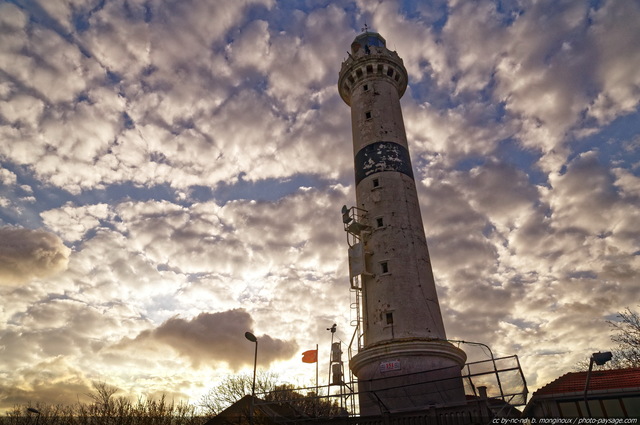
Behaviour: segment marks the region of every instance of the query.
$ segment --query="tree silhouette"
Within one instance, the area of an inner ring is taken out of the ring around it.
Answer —
[[[301,393],[292,384],[283,384],[275,387],[272,391],[265,395],[264,401],[284,404],[282,403],[287,403],[301,413],[311,417],[332,417],[340,415],[343,411],[337,403],[326,397],[320,397],[314,392],[309,392],[306,394]]]
[[[247,395],[251,395],[253,378],[253,374],[238,374],[236,375],[230,375],[225,378],[218,384],[201,397],[199,405],[203,408],[206,414],[212,416],[216,415],[242,398]],[[270,372],[259,371],[256,376],[256,394],[270,392],[276,387],[277,375]]]
[[[624,312],[619,312],[618,317],[622,320],[618,321],[608,321],[609,325],[613,328],[614,333],[611,337],[612,341],[618,343],[618,347],[613,352],[615,362],[620,364],[621,367],[640,367],[640,314],[627,307]]]
[[[640,367],[640,314],[628,307],[623,311],[618,313],[619,320],[614,321],[610,320],[607,321],[612,330],[611,340],[619,345],[611,350],[613,357],[610,361],[598,367],[601,370],[607,370],[634,367]],[[586,359],[577,363],[575,369],[579,371],[586,371],[589,367],[590,360]]]

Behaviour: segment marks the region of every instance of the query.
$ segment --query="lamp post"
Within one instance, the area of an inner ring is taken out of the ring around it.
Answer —
[[[591,413],[589,404],[587,396],[588,392],[588,388],[590,380],[590,375],[593,367],[594,361],[596,365],[603,365],[607,362],[612,359],[612,352],[599,352],[597,353],[593,353],[590,359],[589,369],[588,370],[585,383],[584,395],[584,399],[586,407],[587,413],[587,417],[591,419]]]
[[[42,413],[38,410],[32,407],[28,407],[27,410],[29,413],[33,413],[37,414],[36,421],[36,425],[38,424],[39,418],[41,414]]]
[[[254,421],[254,406],[255,390],[256,374],[257,362],[258,340],[253,333],[246,331],[245,334],[245,338],[250,341],[255,343],[254,365],[253,378],[251,399],[250,408],[250,424],[253,425]]]

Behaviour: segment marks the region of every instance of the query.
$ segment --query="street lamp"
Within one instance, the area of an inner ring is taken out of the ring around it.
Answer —
[[[246,331],[245,334],[245,338],[250,341],[255,343],[254,367],[253,376],[252,391],[250,407],[250,421],[251,425],[253,425],[254,409],[255,388],[256,376],[257,361],[258,341],[253,333]]]
[[[38,415],[36,418],[36,425],[38,424],[39,419],[41,412],[35,408],[31,407],[28,407],[27,410],[30,413],[34,413]]]
[[[601,366],[612,359],[612,352],[599,352],[597,353],[593,353],[590,359],[589,369],[588,370],[585,383],[584,395],[584,399],[586,407],[588,418],[591,418],[591,413],[589,404],[587,396],[590,379],[590,375],[594,364]]]

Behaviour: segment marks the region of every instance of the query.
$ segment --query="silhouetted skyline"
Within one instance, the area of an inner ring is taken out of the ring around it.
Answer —
[[[258,367],[280,373],[283,380],[302,385],[313,383],[316,369],[301,362],[301,352],[320,346],[320,371],[327,369],[330,324],[338,324],[336,338],[351,339],[347,250],[339,209],[355,200],[349,108],[341,101],[335,84],[348,47],[365,23],[402,56],[410,78],[402,106],[419,198],[447,337],[487,343],[498,356],[518,353],[531,390],[566,372],[595,351],[612,348],[606,320],[639,302],[640,121],[638,112],[640,7],[637,2],[597,1],[548,2],[462,1],[221,1],[185,0],[177,2],[85,1],[67,3],[16,0],[0,3],[0,142],[0,410],[25,400],[74,403],[96,379],[121,388],[119,395],[166,395],[195,401],[225,374],[252,370],[253,347],[242,335],[250,329],[260,340]]]

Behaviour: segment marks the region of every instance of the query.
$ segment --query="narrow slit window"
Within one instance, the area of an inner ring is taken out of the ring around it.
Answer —
[[[380,186],[380,182],[378,178],[374,178],[372,181],[372,184],[374,188],[378,187]]]
[[[396,80],[394,81],[399,81],[400,74],[396,74],[394,78]]]
[[[366,83],[363,87],[363,91],[368,91],[369,89],[368,85]]]
[[[370,111],[366,111],[368,112],[365,112],[365,115],[366,119],[371,119],[372,116]]]
[[[386,312],[386,324],[388,325],[392,325],[393,323],[393,314],[392,312],[388,312],[387,314]]]
[[[386,274],[389,273],[389,269],[388,264],[387,262],[381,262],[380,264],[381,272],[382,274]]]
[[[378,228],[380,228],[384,226],[384,221],[382,217],[377,217],[376,220],[376,224]]]

